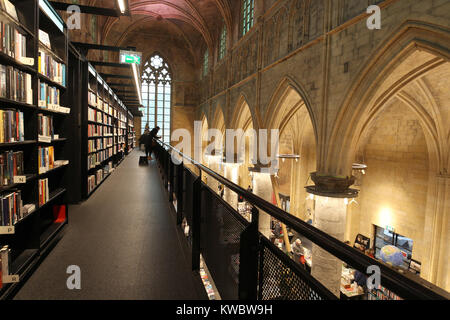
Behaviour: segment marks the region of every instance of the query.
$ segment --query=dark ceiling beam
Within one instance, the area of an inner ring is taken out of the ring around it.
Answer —
[[[129,93],[132,94],[136,94],[136,91],[119,90],[118,90],[113,90],[117,93],[116,94],[120,93],[121,94],[125,94]]]
[[[132,65],[130,64],[126,64],[110,62],[94,61],[88,61],[94,66],[101,66],[112,67],[127,68],[131,68]]]
[[[120,87],[135,87],[135,85],[134,84],[118,83],[109,83],[107,84],[111,87],[115,86]]]
[[[120,52],[120,50],[131,51],[136,51],[136,47],[122,47],[103,45],[90,43],[76,42],[72,42],[73,45],[82,49],[89,50],[96,50],[109,51]]]
[[[106,8],[90,6],[82,5],[77,5],[80,9],[81,14],[82,13],[89,14],[106,16],[115,17],[120,17],[121,15],[121,11],[116,8]],[[74,4],[72,3],[66,3],[55,1],[49,1],[52,6],[57,10],[63,11],[67,11],[67,8],[70,6]]]
[[[130,79],[133,80],[133,77],[131,76],[124,75],[112,74],[100,73],[100,75],[103,79],[110,78],[126,79]]]

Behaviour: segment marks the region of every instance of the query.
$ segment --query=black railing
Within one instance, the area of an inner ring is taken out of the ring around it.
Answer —
[[[157,145],[154,150],[158,160],[164,185],[169,192],[170,202],[175,198],[177,202],[177,223],[181,224],[185,220],[189,226],[189,237],[192,250],[192,270],[198,270],[200,263],[200,253],[203,257],[219,292],[224,299],[296,300],[337,299],[329,290],[258,232],[259,209],[268,214],[331,254],[364,274],[369,266],[378,266],[380,270],[381,285],[403,299],[449,299],[450,293],[412,274],[403,274],[386,264],[370,257],[284,211],[276,206],[235,184],[210,169],[195,161],[169,145],[157,140]],[[216,193],[200,180],[203,172],[225,187],[246,199],[252,206],[252,221],[248,222]],[[172,160],[172,154],[196,167],[200,174],[196,175],[182,163],[176,165]]]

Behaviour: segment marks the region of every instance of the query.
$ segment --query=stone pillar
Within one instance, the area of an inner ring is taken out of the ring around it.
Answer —
[[[272,190],[273,192],[270,174],[266,173],[261,173],[253,172],[253,193],[265,200],[272,203]],[[271,235],[271,217],[267,214],[261,210],[259,210],[259,231],[265,236],[269,239]]]
[[[344,241],[344,235],[346,228],[346,216],[347,206],[344,199],[340,198],[334,198],[318,196],[315,196],[316,200],[315,206],[314,225],[317,228],[341,241]],[[322,249],[313,243],[312,252],[312,276],[318,280],[338,297],[340,294],[340,285],[342,269],[342,261]]]
[[[348,198],[353,198],[358,196],[358,190],[348,188],[354,184],[355,179],[353,176],[345,178],[321,175],[316,173],[312,173],[311,177],[315,184],[315,186],[306,187],[307,191],[315,196],[315,209],[313,223],[315,227],[340,241],[344,241],[344,237],[346,230],[346,221]],[[317,245],[313,244],[312,249],[312,267],[311,274],[334,294],[338,297],[340,296],[340,286],[343,262]]]
[[[225,178],[231,181],[236,184],[238,184],[239,178],[239,164],[230,164],[224,163],[223,166],[224,166]],[[229,204],[235,209],[237,210],[237,197],[238,197],[236,193],[225,187],[224,194],[224,200]]]

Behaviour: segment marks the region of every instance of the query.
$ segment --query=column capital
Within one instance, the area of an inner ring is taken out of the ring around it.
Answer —
[[[307,186],[306,188],[309,193],[321,196],[336,198],[354,198],[358,196],[358,189],[351,189],[350,186],[354,184],[355,180],[355,176],[346,177],[334,176],[322,174],[315,172],[311,173],[311,178],[315,184],[314,186]]]

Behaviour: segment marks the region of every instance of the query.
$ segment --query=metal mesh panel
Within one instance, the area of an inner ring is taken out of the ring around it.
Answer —
[[[192,226],[192,212],[193,190],[193,184],[196,178],[190,170],[186,169],[184,171],[184,192],[185,190],[184,196],[185,196],[183,204],[183,215],[186,219],[189,225]]]
[[[260,261],[260,277],[259,300],[321,300],[328,299],[331,293],[327,292],[321,292],[314,283],[314,279],[309,275],[298,270],[299,267],[290,258],[282,259],[281,255],[286,255],[268,241],[263,238],[261,242]]]
[[[233,300],[238,299],[239,269],[240,236],[245,227],[242,221],[237,218],[238,214],[221,199],[208,187],[202,186],[202,202],[201,251],[210,272],[218,290],[222,298]]]

